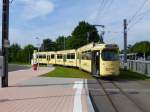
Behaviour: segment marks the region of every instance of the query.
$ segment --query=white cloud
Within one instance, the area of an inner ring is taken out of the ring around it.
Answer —
[[[47,0],[25,0],[21,1],[25,4],[24,7],[23,13],[23,17],[28,20],[33,19],[39,17],[43,17],[53,12],[54,8],[54,5],[51,1]]]

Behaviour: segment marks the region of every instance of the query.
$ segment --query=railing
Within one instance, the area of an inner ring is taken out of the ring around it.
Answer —
[[[146,61],[134,60],[128,60],[127,63],[127,69],[132,71],[135,72],[145,74],[150,75],[150,61]],[[123,68],[123,63],[119,64],[121,65],[121,68]]]

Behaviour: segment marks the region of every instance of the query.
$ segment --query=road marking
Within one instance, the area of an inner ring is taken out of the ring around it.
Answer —
[[[75,89],[77,89],[74,97],[74,103],[73,112],[82,112],[82,107],[81,96],[83,85],[83,81],[75,81],[75,83],[73,87]]]
[[[88,104],[89,112],[95,112],[94,109],[92,102],[89,95],[89,92],[87,79],[85,79],[84,82],[86,91]]]

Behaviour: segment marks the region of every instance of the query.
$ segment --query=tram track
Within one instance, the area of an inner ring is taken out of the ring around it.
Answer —
[[[138,109],[142,111],[140,112],[146,112],[145,109],[142,108],[130,95],[121,89],[122,88],[118,86],[115,82],[111,81],[111,82],[122,94],[123,95],[128,98],[131,102],[135,104]]]
[[[113,101],[109,94],[104,86],[102,82],[99,78],[96,78],[97,81],[102,88],[107,98],[116,112],[120,112],[119,111],[116,106],[113,102]]]
[[[110,81],[109,79],[109,83],[112,84],[113,87],[114,85],[115,89],[118,89],[121,95],[122,94],[123,95],[129,100],[142,112],[146,112],[146,110],[139,105],[133,98],[120,87],[113,81],[112,80]],[[119,111],[113,100],[112,96],[110,94],[107,89],[109,88],[105,88],[103,80],[99,78],[96,78],[97,81],[106,95],[106,96],[114,109],[116,112],[120,112]]]

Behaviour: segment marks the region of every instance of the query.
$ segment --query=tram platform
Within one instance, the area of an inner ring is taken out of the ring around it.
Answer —
[[[87,80],[83,79],[79,79],[69,78],[70,79],[64,78],[57,78],[39,77],[39,76],[48,72],[49,72],[55,68],[49,67],[51,68],[43,67],[36,71],[36,72],[31,69],[15,71],[9,73],[9,87],[7,88],[1,88],[0,91],[0,111],[3,112],[94,112],[94,110],[89,97],[87,85]]]

